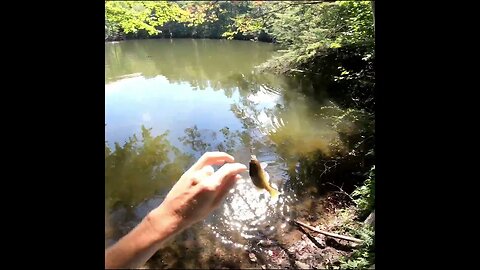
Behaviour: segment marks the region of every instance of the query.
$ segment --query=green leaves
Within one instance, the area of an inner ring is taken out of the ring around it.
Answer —
[[[339,1],[331,3],[316,3],[308,1],[298,5],[294,2],[283,2],[272,5],[265,5],[266,13],[265,27],[270,35],[274,36],[276,41],[287,47],[290,53],[284,55],[282,59],[276,59],[263,66],[264,69],[269,67],[275,71],[280,72],[285,72],[284,65],[294,69],[328,49],[337,49],[361,43],[367,43],[373,45],[374,41],[373,15],[370,1]]]
[[[359,210],[362,215],[366,215],[374,209],[375,205],[375,166],[373,166],[368,174],[368,178],[365,180],[364,184],[352,192],[352,197],[354,197]]]
[[[214,6],[208,3],[189,4],[185,6],[185,10],[180,7],[180,3],[163,1],[109,1],[105,3],[106,16],[106,25],[112,25],[123,30],[124,33],[135,33],[141,30],[146,30],[149,35],[155,35],[159,33],[158,27],[162,26],[168,22],[175,22],[188,23],[190,26],[199,24],[209,20],[215,20],[216,16],[208,11]],[[193,4],[196,8],[191,8]]]
[[[238,34],[238,31],[227,31],[223,33],[222,36],[223,37],[228,38],[226,39],[230,39],[229,40],[234,38],[234,35]]]
[[[356,237],[358,237],[364,241],[362,245],[357,248],[350,256],[341,258],[340,261],[341,264],[339,269],[365,269],[374,264],[375,262],[375,255],[374,251],[375,243],[375,232],[368,227],[362,226],[358,228],[353,228],[349,227],[347,228],[350,232],[350,233]]]
[[[117,32],[132,33],[144,30],[150,35],[155,35],[159,33],[159,28],[168,23],[175,22],[183,24],[189,28],[199,27],[220,30],[219,36],[230,39],[238,35],[257,37],[263,32],[275,37],[276,41],[285,45],[299,54],[308,53],[307,58],[313,57],[315,53],[325,48],[339,48],[353,43],[373,40],[373,15],[370,1],[343,1],[322,3],[307,1],[302,3],[292,2],[244,1],[234,2],[230,1],[222,2],[215,1],[187,2],[157,1],[109,1],[105,3],[106,13],[106,36],[113,35]]]

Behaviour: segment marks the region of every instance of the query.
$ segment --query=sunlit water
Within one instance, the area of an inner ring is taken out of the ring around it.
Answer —
[[[325,123],[315,118],[321,105],[332,106],[330,100],[311,100],[302,93],[306,86],[284,77],[254,73],[254,67],[264,62],[275,53],[275,45],[241,41],[179,39],[181,40],[152,40],[130,41],[105,44],[105,94],[106,154],[106,246],[110,245],[131,229],[152,209],[158,206],[181,174],[205,151],[219,150],[229,152],[240,162],[247,164],[252,150],[261,162],[266,162],[271,184],[282,193],[277,199],[272,199],[266,191],[255,188],[245,173],[223,205],[203,222],[194,226],[177,238],[154,265],[158,267],[176,266],[189,268],[215,265],[208,253],[217,256],[218,248],[231,252],[227,256],[256,248],[263,241],[290,229],[288,222],[297,214],[291,209],[301,196],[289,183],[295,180],[289,178],[288,169],[296,164],[286,162],[293,156],[319,150],[328,154],[330,150],[328,145],[338,139],[338,134]],[[153,139],[142,140],[141,125],[150,130],[145,133]],[[138,141],[129,145],[124,145],[128,138],[135,135]],[[245,259],[240,259],[239,265],[245,266]],[[202,249],[201,255],[196,249]]]

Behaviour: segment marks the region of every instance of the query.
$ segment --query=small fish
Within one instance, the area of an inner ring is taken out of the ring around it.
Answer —
[[[279,192],[270,186],[269,182],[269,175],[263,169],[267,166],[262,166],[258,160],[257,159],[255,155],[251,155],[251,159],[249,165],[249,174],[252,181],[256,187],[267,190],[270,193],[271,197],[277,197],[279,194]]]

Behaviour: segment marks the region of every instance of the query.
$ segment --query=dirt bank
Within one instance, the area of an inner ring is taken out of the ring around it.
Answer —
[[[355,249],[356,243],[326,236],[303,228],[291,222],[289,226],[260,240],[251,241],[241,248],[233,249],[220,243],[212,236],[200,234],[195,236],[194,241],[184,241],[179,244],[180,240],[174,244],[177,248],[168,247],[158,252],[147,264],[145,268],[155,269],[162,268],[177,268],[190,269],[194,268],[239,269],[251,268],[262,269],[319,269],[338,268],[341,258],[350,255]],[[354,206],[345,195],[337,193],[330,193],[318,199],[311,190],[300,202],[292,206],[292,210],[298,214],[295,220],[308,224],[321,230],[354,237],[345,230],[345,226],[360,226],[363,222],[355,221]]]

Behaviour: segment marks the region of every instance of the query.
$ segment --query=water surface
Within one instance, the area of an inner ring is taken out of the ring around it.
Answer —
[[[266,163],[271,182],[282,194],[277,200],[272,200],[266,191],[256,189],[246,174],[238,183],[222,206],[204,221],[185,231],[167,248],[154,257],[149,263],[155,267],[252,267],[244,255],[246,251],[268,252],[262,248],[262,243],[286,234],[291,228],[287,222],[297,215],[295,207],[304,194],[290,174],[298,168],[297,157],[320,152],[327,156],[339,151],[346,151],[342,146],[337,129],[332,129],[332,120],[318,116],[338,113],[336,107],[327,97],[310,97],[306,94],[314,88],[319,92],[318,86],[300,79],[257,73],[254,68],[275,54],[276,47],[272,44],[241,41],[174,39],[170,40],[151,40],[125,41],[105,44],[105,95],[106,223],[105,246],[110,245],[131,229],[152,209],[159,205],[166,194],[181,175],[205,151],[225,151],[233,155],[237,161],[247,164],[252,150],[259,160]],[[343,128],[348,133],[355,129],[347,123]]]

